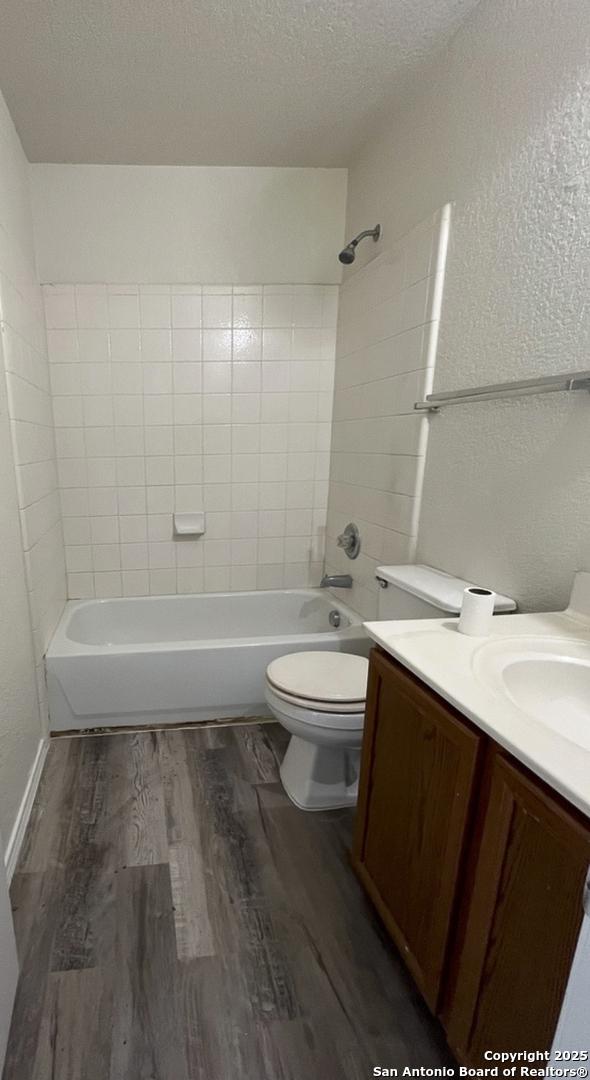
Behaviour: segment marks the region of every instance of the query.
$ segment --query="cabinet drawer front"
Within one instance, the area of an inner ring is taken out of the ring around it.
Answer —
[[[490,792],[462,952],[459,959],[457,983],[449,1015],[449,1039],[462,1060],[479,1066],[484,1050],[550,1049],[583,915],[582,900],[584,883],[590,859],[590,831],[552,795],[498,753],[493,759]]]
[[[361,876],[431,1008],[436,1010],[455,892],[477,764],[479,736],[433,696],[425,692],[394,665],[378,656],[372,659],[373,677],[367,704],[372,713],[368,733],[370,762],[363,760],[363,834],[357,840]]]

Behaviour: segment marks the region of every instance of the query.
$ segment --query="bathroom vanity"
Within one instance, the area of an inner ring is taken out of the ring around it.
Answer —
[[[462,639],[452,622],[374,623],[366,626],[379,645],[371,655],[353,862],[356,871],[431,1010],[439,1017],[458,1061],[471,1066],[484,1066],[483,1051],[550,1050],[583,918],[583,898],[590,860],[590,821],[584,800],[589,784],[588,751],[536,726],[530,716],[517,716],[512,703],[488,692],[473,675],[473,656],[482,643]],[[530,632],[532,620],[545,620],[545,632],[590,640],[588,626],[560,613],[546,616],[506,616],[494,621],[512,643],[511,629]]]

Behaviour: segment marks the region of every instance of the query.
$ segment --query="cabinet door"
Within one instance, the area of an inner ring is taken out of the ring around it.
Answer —
[[[477,768],[480,736],[455,712],[388,658],[374,650],[371,658],[357,823],[352,862],[430,1007],[437,1007],[450,923]]]
[[[449,1041],[461,1061],[480,1066],[484,1050],[550,1049],[583,915],[582,900],[584,883],[590,860],[590,826],[541,784],[497,752],[492,759],[490,787],[463,944],[456,966],[457,978],[446,1021]]]

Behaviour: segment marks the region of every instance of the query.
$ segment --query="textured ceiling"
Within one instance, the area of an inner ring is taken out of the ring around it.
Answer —
[[[353,148],[362,141],[368,124],[402,87],[409,74],[428,62],[428,55],[441,46],[478,0],[57,0],[0,0],[0,84],[30,160],[48,162],[223,165],[346,165]]]

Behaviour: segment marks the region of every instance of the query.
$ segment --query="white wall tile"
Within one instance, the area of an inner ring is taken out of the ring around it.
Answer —
[[[172,391],[172,372],[171,365],[165,362],[159,363],[153,362],[143,363],[143,394],[170,394]]]
[[[174,427],[171,425],[163,425],[159,426],[152,426],[146,427],[144,433],[145,453],[148,455],[172,455],[174,450]]]
[[[186,329],[175,328],[172,335],[172,354],[175,361],[184,362],[200,362],[202,354],[202,335],[200,330],[185,328]]]
[[[146,425],[170,425],[174,422],[173,403],[173,398],[171,394],[167,395],[161,394],[157,395],[145,396],[143,400],[143,414]]]
[[[112,362],[137,362],[140,357],[140,334],[138,329],[129,328],[125,329],[111,329],[109,336],[110,352]]]
[[[202,417],[202,400],[200,394],[176,394],[173,398],[173,417],[174,425],[183,425],[200,424]]]
[[[114,432],[115,454],[118,457],[131,456],[141,456],[144,452],[148,450],[148,434],[157,431],[158,429],[145,428],[142,426],[114,426]],[[115,398],[114,409],[116,420],[118,415],[117,401]],[[172,430],[168,427],[167,432]],[[152,450],[149,452],[156,452]]]
[[[123,571],[121,575],[122,583],[122,595],[126,597],[149,595],[149,575],[147,571]]]
[[[232,338],[231,331],[223,330],[205,329],[202,335],[202,357],[204,362],[219,361],[231,361]],[[193,355],[190,359],[196,359]]]
[[[97,426],[102,427],[112,425],[114,421],[113,400],[112,395],[98,395],[83,397],[83,409],[84,423],[86,427]]]
[[[255,362],[260,362],[262,351],[262,336],[261,331],[253,328],[246,329],[242,328],[234,329],[232,340],[232,353],[234,361]]]
[[[204,295],[202,301],[202,323],[205,328],[220,328],[231,327],[232,323],[232,299],[231,295]]]
[[[118,511],[117,487],[104,486],[106,487],[95,488],[92,493],[92,499],[90,505],[92,515],[98,517],[117,515]]]
[[[160,295],[142,294],[140,297],[140,319],[142,328],[146,329],[157,328],[169,328],[171,324],[171,310],[170,297],[167,295]]]
[[[174,432],[174,438],[175,454],[180,455],[188,454],[190,455],[199,454],[202,449],[202,430],[200,425],[175,425]]]
[[[64,287],[64,292],[45,290],[52,310],[51,364],[63,515],[67,525],[70,588],[83,595],[145,595],[158,592],[281,587],[287,565],[292,579],[311,581],[313,507],[324,513],[333,379],[333,329],[338,288],[273,286],[148,286],[112,284],[106,286]],[[203,540],[183,542],[173,539],[172,512],[205,509],[208,529]],[[43,409],[43,403],[24,391],[21,412]],[[21,480],[29,486],[48,482],[31,474]],[[89,550],[93,562],[89,569],[70,560],[88,560]],[[285,560],[285,538],[295,539]],[[314,558],[321,563],[323,534]],[[270,543],[259,551],[259,538]]]
[[[107,328],[109,324],[109,318],[106,293],[102,294],[84,293],[78,285],[76,289],[76,315],[78,328]]]
[[[144,486],[134,486],[136,487],[119,488],[118,493],[118,506],[120,515],[145,515],[147,507],[146,490]]]
[[[109,517],[99,517],[91,516],[90,520],[91,538],[93,544],[115,544],[119,541],[118,520],[117,516]]]
[[[179,594],[188,593],[199,593],[203,591],[203,570],[200,568],[179,568],[177,571],[177,591]]]
[[[111,487],[115,485],[117,481],[116,472],[116,458],[96,458],[87,460],[87,479],[89,488]]]
[[[45,286],[44,293],[46,322],[48,329],[58,329],[73,328],[77,327],[75,297],[74,293],[66,294],[56,291],[50,286]]]
[[[242,393],[234,392],[232,395],[232,422],[240,424],[258,424],[260,421],[260,409],[261,405],[259,393]]]
[[[200,328],[202,323],[202,311],[201,290],[199,289],[197,293],[173,294],[172,299],[172,325],[174,329],[183,328]]]
[[[145,462],[145,479],[147,485],[160,485],[164,484],[168,485],[174,483],[174,460],[172,456],[147,456]]]
[[[121,547],[118,542],[107,544],[96,544],[92,546],[92,557],[95,572],[120,570],[121,564]]]
[[[173,537],[173,524],[169,514],[147,514],[147,539],[151,541],[170,541]]]
[[[149,586],[151,595],[163,595],[174,594],[176,591],[176,570],[173,569],[149,570]]]
[[[262,325],[262,295],[245,295],[234,292],[233,301],[233,312],[232,323],[234,328],[260,328]]]
[[[205,566],[203,572],[203,590],[210,593],[228,591],[230,587],[230,569],[229,565],[225,566]]]
[[[261,388],[261,364],[250,362],[235,362],[232,366],[232,393],[258,393]]]
[[[200,393],[202,389],[202,365],[197,362],[186,361],[188,362],[175,362],[173,366],[173,389],[175,394],[194,393]]]
[[[78,328],[78,337],[79,361],[83,363],[100,363],[108,361],[109,357],[109,336],[106,330],[100,329],[84,329]]]
[[[80,394],[81,390],[80,369],[80,365],[73,363],[53,363],[50,369],[50,381],[52,394],[57,395],[61,395]]]
[[[112,391],[114,395],[132,395],[141,394],[143,390],[143,372],[142,365],[138,362],[115,362],[112,366]]]
[[[202,378],[202,386],[204,395],[215,394],[223,394],[231,392],[231,363],[220,361],[213,361],[203,365]]]
[[[96,598],[115,597],[122,595],[122,587],[121,574],[118,572],[104,572],[100,573],[94,573],[93,577],[94,581],[94,590]]]
[[[76,330],[72,329],[55,329],[47,331],[48,351],[49,363],[73,363],[79,360],[78,337]]]
[[[162,328],[160,329],[153,328],[151,329],[143,329],[141,333],[141,357],[144,362],[159,362],[170,360],[172,340],[170,330]]]
[[[65,550],[66,569],[68,573],[90,571],[93,569],[92,558],[92,550],[90,545],[80,545],[72,546],[66,545]]]
[[[84,443],[87,458],[106,458],[115,456],[115,428],[86,428],[84,432]]]
[[[172,485],[159,485],[157,486],[147,486],[146,491],[146,501],[148,514],[171,514],[174,510],[174,489]]]
[[[202,541],[194,541],[186,539],[175,544],[176,562],[178,569],[198,567],[202,567],[204,558],[204,545]]]
[[[120,515],[119,520],[119,531],[121,544],[131,544],[147,540],[147,520],[146,515],[137,514],[139,515]]]
[[[108,297],[108,325],[113,329],[136,328],[139,324],[139,308],[138,297],[135,295],[128,295],[110,294]]]
[[[293,297],[291,294],[281,295],[276,295],[265,290],[263,304],[263,326],[266,328],[291,328],[293,321]]]
[[[231,419],[231,394],[210,394],[203,394],[203,423],[229,423]]]
[[[412,404],[425,394],[431,375],[427,368],[430,343],[436,341],[437,326],[430,287],[438,241],[438,232],[419,227],[360,270],[350,275],[341,290],[335,371],[330,364],[317,397],[318,436],[314,477],[314,505],[326,507],[326,463],[329,428],[326,419],[331,406],[330,383],[335,382],[326,540],[326,567],[329,572],[352,572],[354,584],[349,601],[366,619],[377,616],[376,566],[380,563],[410,562],[414,555],[425,449],[425,419],[415,414]],[[335,542],[349,520],[355,520],[361,532],[362,550],[358,560],[352,565]],[[310,330],[295,330],[294,350],[301,359],[319,344]],[[333,318],[330,299],[326,300],[321,319]],[[288,549],[296,556],[295,546]]]

